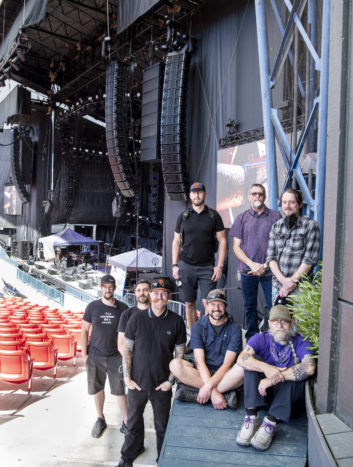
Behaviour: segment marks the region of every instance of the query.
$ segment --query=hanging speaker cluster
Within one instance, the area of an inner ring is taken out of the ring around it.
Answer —
[[[169,199],[177,201],[188,199],[188,185],[186,173],[186,146],[185,141],[186,133],[185,129],[186,121],[186,100],[187,82],[190,60],[190,56],[186,49],[167,54],[166,60],[162,96],[160,135],[162,169],[164,181]]]
[[[22,154],[23,148],[22,135],[20,135],[16,127],[13,131],[13,140],[11,157],[11,161],[12,175],[19,194],[22,202],[26,203],[30,201],[30,194],[26,186],[26,181],[24,171],[24,164],[22,164]]]
[[[128,82],[128,66],[121,62],[113,61],[108,64],[106,79],[105,121],[106,123],[106,139],[108,156],[114,179],[121,193],[125,197],[134,197],[136,187],[134,169],[131,156],[128,149],[129,96],[129,92],[127,88]]]
[[[140,159],[142,162],[149,161],[155,161],[160,159],[160,126],[161,104],[163,77],[164,64],[159,62],[143,71],[142,94],[141,123],[141,152]]]

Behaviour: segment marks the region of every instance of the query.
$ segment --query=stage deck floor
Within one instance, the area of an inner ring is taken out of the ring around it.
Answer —
[[[160,467],[205,467],[241,465],[246,466],[293,466],[297,467],[306,465],[307,449],[307,419],[305,415],[291,420],[290,424],[280,424],[270,448],[266,451],[258,451],[252,447],[244,447],[237,445],[235,441],[236,435],[244,419],[244,409],[217,411],[209,404],[204,406],[194,403],[181,402],[174,399],[167,430],[158,465]]]

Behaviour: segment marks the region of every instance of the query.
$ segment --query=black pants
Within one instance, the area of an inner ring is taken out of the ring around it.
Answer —
[[[268,414],[287,423],[290,419],[293,411],[298,412],[303,410],[305,401],[305,381],[286,381],[271,387],[266,390],[267,394],[265,397],[261,396],[258,390],[259,383],[265,376],[263,373],[245,370],[244,375],[244,398],[245,408],[258,408],[268,406]]]
[[[121,454],[124,460],[133,461],[143,449],[144,443],[144,423],[143,414],[146,405],[149,399],[152,406],[154,418],[154,423],[157,440],[157,452],[159,457],[163,442],[168,421],[171,403],[172,391],[153,390],[149,391],[128,390],[127,402],[128,404],[128,413],[127,426],[128,432],[125,436],[125,440],[121,450]]]

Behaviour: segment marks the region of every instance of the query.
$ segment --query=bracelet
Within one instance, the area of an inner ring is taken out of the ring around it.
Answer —
[[[175,378],[173,377],[168,377],[168,382],[173,386],[175,383]]]
[[[172,268],[177,267],[179,267],[178,264],[172,264]]]

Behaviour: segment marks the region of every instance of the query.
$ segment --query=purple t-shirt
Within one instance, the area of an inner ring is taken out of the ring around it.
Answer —
[[[283,368],[292,366],[294,363],[294,359],[291,347],[288,344],[283,346],[275,342],[268,330],[266,332],[257,334],[251,337],[247,343],[264,362],[277,367]],[[304,340],[301,334],[296,334],[292,340],[293,345],[298,358],[302,361],[305,355],[310,354],[314,354],[314,351],[309,349],[312,345],[311,341]]]
[[[241,240],[241,248],[244,252],[251,260],[262,264],[265,263],[270,230],[273,224],[281,218],[280,212],[268,209],[266,206],[265,209],[260,215],[251,208],[237,216],[229,232],[229,236],[235,237]],[[239,260],[239,268],[241,273],[247,273],[248,266]],[[271,274],[270,270],[267,275]]]

